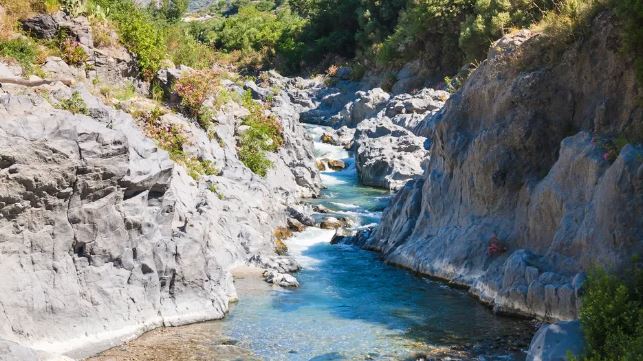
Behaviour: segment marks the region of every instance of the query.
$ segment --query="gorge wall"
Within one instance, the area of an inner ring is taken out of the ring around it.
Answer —
[[[507,36],[493,44],[486,59],[438,113],[424,120],[432,143],[430,159],[421,178],[410,181],[393,199],[376,230],[360,234],[356,242],[366,248],[381,251],[388,262],[470,287],[470,291],[499,310],[551,319],[572,319],[577,317],[578,298],[585,272],[595,265],[621,271],[630,262],[632,256],[643,251],[643,148],[629,143],[611,154],[605,146],[605,139],[634,138],[643,132],[643,109],[631,61],[620,52],[620,35],[613,16],[606,11],[595,18],[589,33],[570,44],[551,45],[543,35],[524,30]]]
[[[150,137],[142,121],[94,96],[89,74],[66,65],[58,58],[49,58],[44,69],[57,65],[57,77],[76,78],[72,87],[59,82],[33,88],[3,82],[0,92],[0,265],[0,349],[6,357],[56,359],[56,354],[84,357],[162,325],[171,326],[223,317],[236,294],[229,269],[239,264],[251,264],[290,273],[298,267],[290,257],[276,256],[273,229],[286,224],[287,208],[304,196],[316,196],[321,186],[312,151],[312,140],[307,138],[287,95],[276,94],[269,112],[278,114],[285,142],[278,152],[269,154],[273,166],[265,178],[253,174],[238,158],[235,139],[247,110],[231,102],[213,116],[215,140],[193,120],[172,111],[160,117],[163,132],[171,125],[182,128],[187,138],[182,152],[212,166],[214,170],[195,179]],[[70,97],[76,91],[87,106],[87,115],[77,114],[53,106]],[[19,79],[21,68],[0,63],[2,79]],[[231,84],[231,91],[244,91],[239,86]],[[144,106],[150,101],[142,99],[137,106]]]

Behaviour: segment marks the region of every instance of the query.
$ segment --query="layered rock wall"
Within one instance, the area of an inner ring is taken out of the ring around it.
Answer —
[[[423,177],[408,184],[396,195],[376,230],[359,238],[363,246],[384,252],[387,261],[471,287],[472,292],[499,310],[554,319],[572,319],[577,317],[578,298],[585,272],[595,264],[615,270],[627,264],[633,254],[643,254],[643,152],[640,145],[625,145],[611,156],[606,148],[604,139],[637,138],[643,123],[640,95],[631,61],[619,51],[619,32],[611,13],[602,13],[595,19],[589,36],[563,48],[555,58],[546,59],[552,48],[545,36],[524,31],[506,37],[493,45],[488,57],[440,112],[425,121],[431,122],[431,156]]]
[[[289,102],[277,100],[272,109],[282,123],[285,143],[278,153],[269,155],[274,165],[265,179],[255,175],[238,160],[235,136],[245,112],[233,102],[217,113],[214,128],[220,140],[213,139],[194,121],[174,113],[163,115],[160,121],[179,126],[188,138],[182,149],[189,156],[210,162],[216,169],[216,174],[205,174],[195,180],[185,167],[176,163],[143,131],[146,125],[92,95],[83,75],[79,75],[78,84],[72,89],[58,83],[34,89],[4,84],[0,94],[0,304],[0,345],[16,352],[49,353],[83,357],[124,341],[154,327],[176,325],[224,317],[230,300],[237,298],[229,269],[237,265],[252,263],[281,272],[290,272],[297,267],[292,260],[275,255],[273,229],[286,223],[286,208],[303,196],[315,196],[321,187],[312,152],[312,141],[306,137]],[[50,105],[70,96],[73,90],[79,93],[87,107],[88,115],[74,114]]]

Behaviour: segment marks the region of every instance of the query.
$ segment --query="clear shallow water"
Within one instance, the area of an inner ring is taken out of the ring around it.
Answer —
[[[298,259],[303,269],[297,274],[301,287],[297,289],[254,293],[241,299],[224,322],[225,333],[267,360],[394,360],[415,359],[412,355],[425,354],[455,359],[516,360],[525,359],[521,351],[533,331],[528,321],[497,316],[463,291],[451,288],[441,283],[383,263],[377,254],[345,245],[329,245],[334,231],[309,228],[286,242],[292,254]],[[322,204],[340,216],[349,216],[362,225],[377,222],[389,198],[388,192],[358,185],[354,165],[347,152],[342,149],[316,142],[317,157],[342,158],[350,165],[344,171],[324,173],[322,180],[327,187],[323,192],[323,197],[311,202]],[[321,131],[317,126],[310,131],[319,138]]]

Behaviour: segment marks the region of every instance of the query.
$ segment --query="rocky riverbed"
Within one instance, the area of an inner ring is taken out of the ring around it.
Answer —
[[[385,360],[454,359],[472,359],[483,357],[492,360],[522,360],[536,326],[528,320],[497,316],[463,291],[382,263],[376,254],[346,245],[330,245],[336,231],[309,227],[285,241],[291,253],[302,267],[298,273],[299,287],[295,289],[284,289],[261,282],[261,270],[235,272],[235,285],[240,301],[232,305],[230,313],[224,320],[190,326],[177,333],[173,330],[155,331],[139,339],[101,354],[96,360],[107,360],[135,355],[144,359],[153,359],[179,339],[183,342],[187,360],[192,355],[216,355],[217,359],[226,359],[228,353],[218,354],[222,343],[233,344],[224,348],[239,352],[243,349],[262,360],[332,360],[355,359]],[[337,219],[351,217],[354,227],[376,223],[390,196],[389,192],[359,185],[354,159],[342,147],[325,144],[317,141],[315,153],[318,158],[341,158],[348,164],[344,170],[323,172],[321,176],[326,187],[319,198],[308,201],[317,211],[311,215],[318,226],[330,217]],[[307,131],[319,140],[326,129],[307,126]]]

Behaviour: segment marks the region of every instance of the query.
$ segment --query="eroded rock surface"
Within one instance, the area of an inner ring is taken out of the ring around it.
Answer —
[[[404,186],[406,182],[423,174],[422,163],[428,157],[429,153],[425,146],[426,138],[415,136],[411,131],[396,125],[388,117],[370,119],[360,123],[355,134],[355,162],[360,180],[363,184],[367,185],[396,190]]]
[[[245,113],[238,105],[230,103],[215,115],[217,139],[213,139],[195,122],[176,113],[168,113],[159,118],[160,123],[180,126],[187,138],[182,150],[187,156],[210,163],[216,171],[194,178],[184,166],[176,163],[146,134],[144,122],[112,107],[93,95],[83,73],[64,67],[58,59],[50,59],[51,69],[77,78],[78,84],[72,89],[59,83],[44,86],[37,90],[4,84],[0,94],[0,239],[0,340],[14,352],[65,354],[75,357],[87,356],[161,325],[171,326],[224,317],[230,300],[237,299],[229,269],[239,264],[255,264],[278,275],[277,284],[293,287],[298,281],[288,274],[300,268],[290,257],[276,256],[272,230],[286,224],[287,207],[303,197],[317,195],[321,186],[312,153],[312,141],[306,137],[295,110],[285,94],[278,94],[270,111],[281,121],[285,142],[278,152],[269,155],[274,165],[265,179],[254,174],[237,158],[235,135]],[[50,105],[70,97],[75,90],[86,104],[88,115],[74,114]],[[131,100],[121,106],[145,110],[151,107],[144,101]],[[46,100],[40,95],[44,92],[50,95]]]
[[[499,310],[551,319],[573,319],[577,317],[579,294],[585,271],[597,263],[615,271],[626,265],[633,255],[643,251],[643,165],[643,148],[627,144],[612,155],[602,144],[601,138],[635,135],[643,121],[632,63],[612,44],[619,36],[610,13],[603,13],[595,19],[590,36],[572,46],[554,63],[545,64],[540,55],[544,46],[539,35],[523,31],[497,42],[489,56],[470,77],[462,89],[448,100],[446,106],[431,118],[431,155],[423,178],[411,181],[395,196],[375,231],[360,239],[363,246],[383,252],[387,261],[471,287],[470,291]]]

